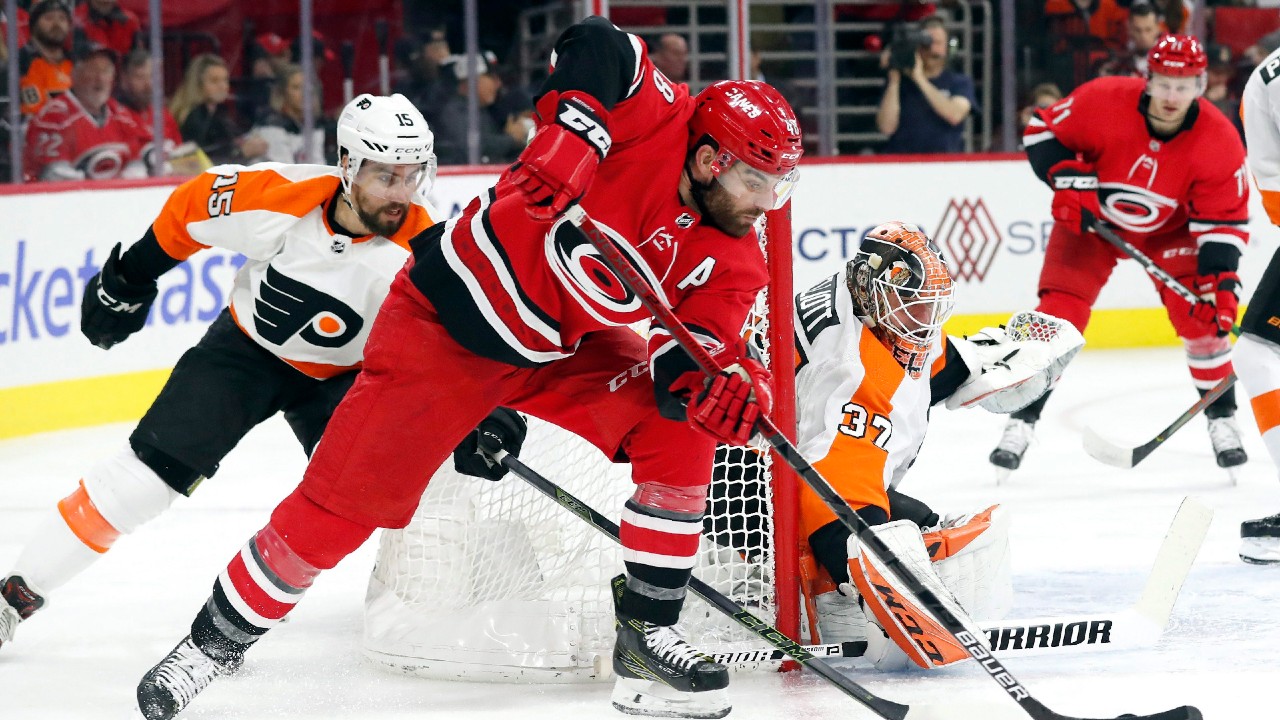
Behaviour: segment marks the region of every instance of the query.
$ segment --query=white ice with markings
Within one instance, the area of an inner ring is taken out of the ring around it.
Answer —
[[[1239,521],[1280,512],[1280,484],[1254,428],[1246,402],[1239,413],[1250,461],[1235,488],[1213,461],[1203,418],[1194,420],[1138,467],[1121,471],[1087,458],[1080,444],[1082,427],[1092,426],[1130,445],[1148,440],[1195,400],[1179,350],[1088,351],[1077,358],[1046,411],[1023,467],[999,487],[986,460],[1004,420],[981,411],[937,412],[920,459],[901,488],[942,512],[976,509],[997,501],[1011,508],[1016,618],[1108,612],[1130,606],[1139,595],[1166,529],[1184,495],[1194,495],[1217,512],[1206,541],[1174,609],[1171,626],[1157,647],[1123,652],[1011,659],[1007,665],[1038,699],[1065,716],[1111,717],[1195,703],[1210,720],[1272,716],[1280,673],[1280,567],[1247,566],[1237,559]],[[120,544],[90,570],[57,593],[46,610],[20,626],[16,641],[0,649],[0,717],[30,720],[126,718],[139,677],[181,639],[219,571],[300,477],[304,457],[283,421],[274,420],[251,434],[194,496]],[[609,707],[609,685],[517,686],[440,682],[390,675],[365,661],[359,652],[362,600],[375,549],[373,542],[320,578],[291,618],[253,649],[241,675],[217,681],[195,701],[183,718],[474,718],[522,720],[623,717]],[[132,426],[116,425],[0,441],[0,573],[9,567],[27,533],[90,465],[123,445]],[[938,671],[884,674],[856,669],[856,679],[878,694],[916,707],[909,718],[1020,718],[1024,714],[975,663]],[[872,718],[871,714],[809,673],[735,675],[731,718]]]

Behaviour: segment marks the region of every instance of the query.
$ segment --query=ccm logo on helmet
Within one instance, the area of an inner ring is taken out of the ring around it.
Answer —
[[[750,101],[740,89],[736,88],[731,88],[727,94],[727,104],[731,107],[742,110],[748,117],[753,119],[758,117],[763,113],[762,109]]]

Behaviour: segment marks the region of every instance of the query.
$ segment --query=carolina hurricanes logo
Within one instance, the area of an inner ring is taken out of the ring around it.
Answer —
[[[126,143],[112,143],[98,144],[81,155],[74,163],[75,167],[84,172],[88,179],[108,179],[117,177],[122,170],[130,153],[130,148]]]
[[[1106,219],[1125,230],[1142,233],[1152,233],[1163,227],[1178,210],[1177,201],[1142,188],[1119,183],[1101,183],[1098,191],[1100,204]]]
[[[554,272],[583,308],[600,320],[612,324],[624,324],[635,320],[624,316],[635,313],[642,307],[639,299],[610,269],[594,246],[566,220],[555,224],[547,236],[546,253]],[[661,294],[660,284],[634,250],[615,232],[597,222],[629,260]]]

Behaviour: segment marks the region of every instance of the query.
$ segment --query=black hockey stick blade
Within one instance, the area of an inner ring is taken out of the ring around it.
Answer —
[[[778,459],[787,464],[853,534],[858,537],[863,547],[879,559],[905,586],[907,590],[983,668],[1001,688],[1031,716],[1048,720],[1059,718],[1031,696],[1028,690],[994,657],[982,638],[971,632],[908,567],[801,453],[767,415],[757,419],[756,430],[772,448]],[[627,288],[632,291],[657,322],[707,375],[712,376],[724,370],[723,363],[699,342],[648,282],[628,260],[613,239],[602,231],[578,204],[565,209],[564,216],[600,254],[600,259]]]
[[[709,604],[757,635],[804,667],[814,672],[885,720],[906,720],[910,707],[879,697],[810,653],[801,645],[694,576],[688,586]],[[537,490],[617,542],[621,543],[618,525],[550,480],[544,477],[505,451],[499,451],[493,458]]]
[[[1061,715],[1049,709],[1033,698],[1029,698],[1023,705],[1031,716],[1037,720],[1203,720],[1203,715],[1200,710],[1192,706],[1183,706],[1169,710],[1147,715],[1124,714],[1114,718],[1099,718],[1095,719]]]
[[[1123,468],[1131,468],[1135,466],[1157,449],[1179,429],[1216,400],[1232,386],[1238,378],[1233,372],[1220,381],[1170,425],[1156,435],[1152,440],[1135,447],[1124,447],[1110,441],[1091,428],[1086,428],[1083,437],[1084,448],[1089,455],[1106,464]]]

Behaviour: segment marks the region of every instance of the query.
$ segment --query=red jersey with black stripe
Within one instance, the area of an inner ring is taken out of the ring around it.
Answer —
[[[605,265],[596,251],[568,221],[542,222],[529,218],[526,196],[504,178],[455,217],[414,240],[415,262],[409,277],[435,306],[446,329],[464,347],[481,356],[525,367],[558,360],[573,354],[584,334],[606,327],[632,324],[650,318],[640,302]],[[595,26],[581,43],[604,40],[596,50],[620,58],[630,77],[607,122],[613,142],[581,204],[675,312],[710,349],[738,338],[755,297],[767,281],[764,259],[754,232],[735,238],[704,224],[698,213],[681,202],[678,188],[688,143],[687,123],[695,107],[686,85],[670,83],[650,61],[641,41],[614,28]],[[655,361],[675,346],[663,332],[650,333],[650,357]]]
[[[1207,242],[1222,242],[1243,251],[1248,238],[1248,190],[1244,148],[1233,124],[1208,101],[1200,97],[1192,106],[1182,130],[1167,140],[1151,134],[1144,111],[1146,80],[1129,77],[1105,77],[1086,82],[1058,103],[1036,112],[1022,136],[1026,147],[1055,140],[1096,168],[1101,209],[1105,217],[1124,239],[1136,244],[1147,238],[1168,233],[1190,234],[1200,247]]]

